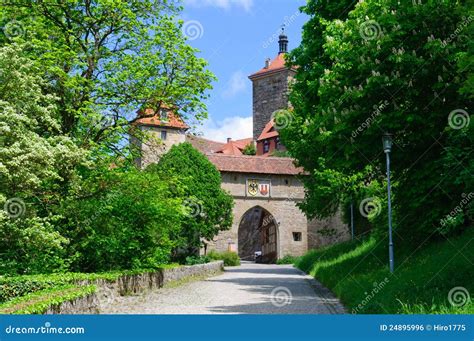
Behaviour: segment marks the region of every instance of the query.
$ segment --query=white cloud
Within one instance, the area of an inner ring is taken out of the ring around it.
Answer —
[[[221,8],[227,10],[234,6],[239,7],[243,9],[248,12],[250,11],[253,5],[253,0],[185,0],[183,4],[195,7],[201,7],[208,6]]]
[[[242,71],[238,71],[233,73],[230,79],[227,84],[227,86],[223,93],[222,92],[222,97],[226,99],[231,98],[235,96],[239,93],[245,90],[247,86],[247,79],[245,75],[244,75]]]
[[[222,121],[216,122],[210,118],[206,121],[204,123],[200,130],[203,132],[204,137],[210,140],[222,142],[226,142],[228,137],[234,140],[248,138],[252,137],[253,121],[252,116],[248,117],[233,116],[233,117],[226,118]]]

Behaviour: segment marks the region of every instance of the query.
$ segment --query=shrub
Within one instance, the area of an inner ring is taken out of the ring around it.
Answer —
[[[187,256],[186,259],[185,264],[188,265],[192,265],[205,264],[210,262],[212,260],[207,256]]]
[[[207,256],[211,259],[214,260],[223,260],[225,266],[239,266],[240,264],[240,259],[237,253],[228,251],[226,252],[222,252],[210,251]]]
[[[242,151],[243,154],[245,155],[252,156],[256,155],[256,148],[254,143],[248,143],[250,144],[246,145]]]
[[[281,265],[286,264],[294,264],[298,261],[299,257],[297,257],[290,255],[286,255],[282,258],[278,259],[276,263]]]
[[[31,293],[24,296],[15,298],[6,303],[0,304],[0,314],[43,314],[52,306],[57,306],[64,302],[73,300],[90,295],[96,291],[96,285],[79,286],[69,285],[65,285],[54,288],[47,289]]]
[[[290,153],[286,150],[274,150],[271,154],[272,157],[289,158],[291,157]]]
[[[0,273],[5,274],[15,274],[19,273],[24,274],[47,273],[63,270],[67,267],[67,263],[64,259],[66,254],[65,249],[68,240],[55,231],[50,219],[46,218],[31,218],[11,219],[0,213]]]
[[[233,200],[231,196],[221,188],[221,175],[214,165],[202,154],[189,143],[172,146],[170,151],[161,158],[160,162],[147,168],[150,173],[157,174],[162,179],[170,181],[178,176],[184,187],[184,206],[187,212],[183,220],[182,238],[185,242],[183,247],[177,255],[176,260],[183,260],[186,256],[198,254],[203,239],[212,240],[220,231],[228,229],[232,223],[232,212]]]
[[[183,217],[182,200],[179,194],[180,186],[178,182],[168,183],[162,180],[155,174],[131,169],[126,172],[114,169],[89,178],[87,199],[70,201],[62,210],[67,218],[64,234],[68,234],[71,240],[70,255],[74,258],[73,269],[82,272],[95,272],[128,269],[154,268],[170,261],[172,250],[180,244],[181,221]]]

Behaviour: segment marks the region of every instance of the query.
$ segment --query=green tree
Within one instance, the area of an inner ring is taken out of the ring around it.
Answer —
[[[325,15],[319,6],[329,8],[329,4],[310,2],[306,10],[312,17],[306,26],[301,47],[295,50],[290,57],[292,63],[300,65],[291,97],[295,107],[292,124],[282,132],[284,143],[302,166],[312,175],[304,182],[308,189],[308,196],[302,207],[308,212],[321,211],[321,206],[327,205],[319,192],[322,181],[332,179],[326,189],[326,199],[335,195],[328,214],[338,207],[341,198],[349,194],[347,178],[354,175],[363,177],[363,183],[384,182],[385,158],[381,146],[381,137],[385,131],[395,133],[395,146],[391,157],[395,188],[394,201],[398,216],[397,229],[410,231],[409,237],[424,238],[438,229],[441,219],[463,199],[462,194],[466,189],[467,178],[452,177],[448,174],[461,174],[472,166],[465,154],[450,154],[451,162],[444,171],[440,170],[444,151],[451,144],[449,136],[473,130],[467,126],[460,130],[450,119],[457,109],[467,122],[469,102],[459,91],[465,74],[456,71],[459,55],[467,50],[466,30],[456,30],[463,22],[464,13],[458,2],[440,1],[425,3],[368,0],[356,4],[346,16]],[[468,146],[471,140],[467,137],[462,144]],[[469,224],[465,218],[460,225]],[[384,192],[377,193],[383,200]],[[449,39],[457,31],[455,39]]]
[[[89,181],[107,174],[111,163],[124,171],[134,172],[125,163],[133,158],[125,142],[130,132],[143,140],[147,136],[129,128],[137,117],[136,111],[145,107],[158,111],[165,105],[173,105],[182,117],[201,119],[207,115],[204,101],[214,76],[206,68],[208,63],[196,56],[197,50],[189,46],[183,31],[183,22],[176,18],[181,9],[172,1],[151,0],[139,1],[111,0],[78,1],[38,1],[15,0],[3,1],[0,10],[0,44],[2,48],[0,55],[0,203],[3,207],[7,199],[21,199],[20,204],[11,207],[25,211],[23,217],[13,219],[0,211],[0,217],[2,258],[12,271],[37,271],[43,266],[44,272],[67,267],[63,258],[67,237],[77,238],[65,231],[62,224],[67,221],[71,230],[86,228],[93,234],[101,231],[94,222],[83,226],[81,221],[72,219],[64,205],[76,202],[78,217],[91,210],[86,204],[98,195],[90,189]],[[89,262],[96,254],[77,251],[81,259],[73,259],[75,266],[93,267]],[[132,239],[135,220],[130,216],[131,231],[118,229],[113,235],[115,242],[126,235]],[[109,266],[135,266],[135,262],[119,258]],[[163,245],[163,257],[148,255],[151,260],[149,264],[166,260],[167,250]],[[137,252],[137,259],[144,264],[144,254]],[[144,253],[153,248],[144,241]],[[69,249],[79,248],[75,239]],[[97,246],[97,250],[115,251]],[[120,206],[124,200],[111,202]],[[120,224],[112,219],[111,224]],[[150,225],[152,229],[162,228]],[[126,221],[122,215],[120,222]]]
[[[245,155],[251,156],[256,155],[256,148],[254,143],[249,143],[249,144],[245,146],[242,152]]]
[[[219,172],[207,158],[188,143],[172,146],[170,151],[162,157],[158,164],[149,166],[147,170],[159,174],[161,178],[166,179],[177,177],[185,188],[185,197],[184,206],[187,212],[184,222],[183,233],[185,241],[185,253],[196,253],[200,246],[202,239],[210,241],[221,231],[226,230],[232,225],[232,214],[233,198],[221,188],[221,177]]]
[[[1,86],[0,97],[0,197],[18,195],[24,192],[30,195],[37,193],[43,182],[60,180],[69,173],[74,165],[81,162],[85,153],[74,144],[72,139],[62,134],[58,114],[57,103],[58,99],[51,95],[45,94],[43,90],[46,84],[32,61],[21,56],[22,48],[17,45],[8,45],[0,48],[0,82]]]
[[[137,110],[145,106],[153,108],[157,113],[166,103],[177,107],[180,115],[187,119],[189,115],[199,120],[206,117],[206,108],[203,101],[214,77],[206,68],[207,64],[203,59],[196,57],[197,50],[189,46],[182,31],[183,23],[175,18],[182,8],[176,6],[175,1],[147,0],[143,1],[109,0],[79,1],[36,1],[16,0],[3,3],[0,9],[0,18],[5,25],[3,42],[26,41],[30,46],[28,54],[37,64],[48,78],[51,92],[59,98],[58,106],[63,133],[73,135],[82,146],[93,147],[98,143],[113,151],[117,151],[117,141],[128,134],[128,125],[135,120]]]
[[[21,56],[23,48],[16,44],[0,47],[0,208],[0,250],[0,273],[10,272],[29,273],[43,271],[47,272],[61,269],[66,265],[62,258],[67,240],[54,229],[55,215],[43,207],[52,199],[50,191],[62,185],[64,178],[71,176],[75,167],[84,161],[86,153],[75,145],[72,139],[62,134],[57,106],[57,98],[51,95],[45,94],[43,89],[47,86],[39,70],[31,60]],[[38,217],[38,212],[43,212],[43,218]]]
[[[172,186],[155,174],[131,169],[125,171],[119,169],[97,171],[91,174],[82,186],[80,194],[83,198],[64,201],[62,208],[62,233],[68,237],[71,242],[68,248],[68,255],[72,262],[72,270],[92,272],[125,269],[134,269],[153,268],[169,262],[174,248],[180,244],[182,221],[184,215],[182,195],[178,181],[174,180]]]

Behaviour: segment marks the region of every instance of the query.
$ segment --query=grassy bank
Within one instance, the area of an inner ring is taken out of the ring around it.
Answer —
[[[29,275],[9,277],[0,276],[0,314],[37,314],[44,313],[50,305],[55,305],[94,293],[97,289],[94,283],[98,281],[114,282],[123,276],[130,276],[155,272],[161,269],[178,267],[178,264],[162,265],[160,268],[110,272],[104,273],[65,273],[34,275]]]
[[[302,270],[312,275],[335,293],[352,313],[433,313],[474,314],[474,248],[474,228],[471,228],[462,235],[445,240],[420,246],[416,249],[403,247],[403,241],[398,241],[395,247],[395,273],[391,275],[388,268],[388,249],[386,240],[379,241],[374,239],[350,242],[319,250],[312,250],[298,260],[295,265]],[[469,292],[472,298],[468,300]],[[449,298],[456,305],[451,304]]]

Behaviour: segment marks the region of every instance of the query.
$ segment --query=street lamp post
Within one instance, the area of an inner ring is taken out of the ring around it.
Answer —
[[[393,139],[393,134],[384,134],[382,139],[383,143],[383,148],[386,155],[387,180],[388,202],[388,213],[389,235],[389,260],[390,272],[393,273],[394,271],[394,251],[392,233],[392,223],[391,200],[391,193],[390,170],[390,153],[392,149]]]

